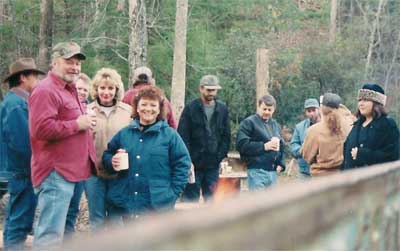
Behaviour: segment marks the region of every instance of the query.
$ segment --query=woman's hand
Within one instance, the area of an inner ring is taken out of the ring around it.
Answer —
[[[358,148],[357,147],[353,147],[355,148],[352,148],[351,153],[352,159],[355,160],[357,159]]]
[[[116,154],[112,157],[112,165],[115,171],[120,171],[121,169],[121,165],[122,161],[121,154],[119,153],[123,153],[127,152],[123,149],[119,149]]]
[[[279,173],[283,171],[283,170],[282,166],[278,165],[276,169],[277,173]]]

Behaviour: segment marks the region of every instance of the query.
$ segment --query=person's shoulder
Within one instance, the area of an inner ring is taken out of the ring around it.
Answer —
[[[389,128],[396,128],[398,127],[397,124],[394,119],[388,116],[381,116],[379,120],[378,121],[384,125]]]
[[[31,94],[31,98],[33,96],[40,95],[44,95],[52,93],[54,93],[53,89],[52,91],[53,86],[52,85],[51,80],[47,79],[42,80],[39,84],[39,85],[34,88]]]
[[[132,111],[132,106],[127,104],[120,101],[120,102],[117,103],[118,107],[119,108],[127,112],[131,113]]]
[[[297,129],[304,129],[304,127],[306,127],[309,123],[309,119],[305,119],[301,121],[296,124],[295,127]]]
[[[321,122],[317,122],[319,123],[314,124],[307,129],[307,134],[310,135],[308,134],[313,134],[318,132],[322,130],[323,128],[323,123]]]
[[[244,125],[249,124],[253,124],[260,118],[256,117],[259,115],[255,114],[253,114],[247,117],[243,120],[242,121],[240,124]]]

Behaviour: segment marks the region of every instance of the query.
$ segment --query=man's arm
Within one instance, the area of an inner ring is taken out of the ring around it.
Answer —
[[[50,90],[41,89],[36,92],[33,92],[29,100],[29,120],[31,137],[36,139],[49,141],[54,140],[59,140],[78,133],[80,128],[76,119],[66,121],[58,119],[58,110],[61,105],[54,95]]]
[[[191,125],[190,112],[188,107],[186,106],[183,111],[179,121],[178,130],[179,135],[181,136],[186,146],[190,153],[191,147],[190,143],[191,135]]]

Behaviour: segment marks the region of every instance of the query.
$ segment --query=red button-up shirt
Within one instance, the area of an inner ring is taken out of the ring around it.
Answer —
[[[61,79],[53,73],[49,72],[47,77],[35,88],[29,100],[29,119],[32,150],[32,182],[34,187],[38,187],[54,169],[69,182],[77,182],[85,180],[89,178],[91,174],[91,168],[96,164],[96,157],[93,136],[90,130],[80,131],[76,119],[85,112],[84,108],[78,99],[77,92],[74,84],[69,84]]]

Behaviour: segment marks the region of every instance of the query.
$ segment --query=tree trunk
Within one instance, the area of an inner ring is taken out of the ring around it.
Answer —
[[[269,74],[269,53],[268,49],[257,49],[256,58],[256,86],[257,84],[256,91],[256,102],[263,96],[269,93],[269,83],[270,79]]]
[[[41,12],[41,18],[39,36],[39,45],[38,64],[41,70],[45,70],[49,69],[50,61],[50,54],[52,46],[53,26],[53,0],[41,0],[40,10]]]
[[[374,47],[375,47],[375,37],[377,30],[379,26],[379,21],[380,17],[384,4],[385,0],[379,0],[378,10],[377,11],[375,15],[375,20],[370,34],[368,50],[367,56],[367,60],[366,62],[364,79],[367,80],[369,76],[369,70],[371,63],[371,59]]]
[[[335,42],[336,38],[337,19],[338,9],[338,0],[331,0],[331,4],[330,21],[329,39],[329,43],[333,44]]]
[[[145,0],[129,0],[129,20],[131,31],[129,38],[129,53],[128,57],[129,65],[129,83],[133,85],[133,73],[136,68],[140,66],[146,65],[147,61],[147,53],[148,37],[146,19],[146,11]]]
[[[171,92],[171,102],[173,106],[174,110],[176,116],[178,121],[183,110],[185,102],[185,92],[186,70],[186,58],[187,24],[188,4],[188,0],[176,0],[176,12],[175,35],[174,60],[173,65],[172,87]]]
[[[5,21],[5,0],[0,0],[0,27],[4,25]]]
[[[384,89],[386,93],[388,91],[388,87],[391,73],[394,65],[396,62],[399,48],[400,42],[400,33],[399,31],[395,46],[391,63],[387,72],[386,75],[384,85]]]

